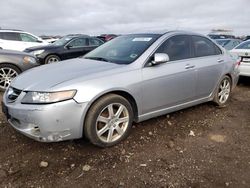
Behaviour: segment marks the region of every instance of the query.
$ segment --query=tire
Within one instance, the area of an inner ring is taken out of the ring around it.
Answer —
[[[47,64],[56,63],[60,61],[60,58],[56,55],[50,55],[48,56],[47,56],[45,60],[45,64]]]
[[[5,91],[6,89],[10,84],[13,79],[21,73],[21,70],[15,66],[11,64],[0,64],[0,89],[1,91]]]
[[[131,130],[134,114],[133,116],[133,111],[131,106],[129,102],[123,97],[115,94],[108,94],[95,102],[90,108],[85,119],[84,130],[85,137],[89,139],[91,143],[97,146],[102,147],[109,147],[118,144],[128,136]]]
[[[231,80],[229,76],[224,76],[218,85],[215,92],[213,101],[216,102],[214,103],[220,107],[222,107],[226,106],[230,98],[231,94],[231,90],[232,84]]]

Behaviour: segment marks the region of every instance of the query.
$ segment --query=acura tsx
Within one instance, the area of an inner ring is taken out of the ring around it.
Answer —
[[[229,100],[232,89],[237,85],[239,71],[237,61],[225,50],[203,35],[182,31],[171,31],[163,33],[150,33],[122,35],[97,48],[81,58],[64,61],[59,64],[52,64],[39,67],[24,73],[13,80],[3,97],[2,107],[10,125],[18,131],[29,137],[42,142],[54,142],[64,140],[80,138],[84,136],[89,139],[91,143],[101,147],[106,147],[114,145],[120,142],[128,136],[133,122],[140,122],[158,116],[212,100],[219,106],[225,106]]]

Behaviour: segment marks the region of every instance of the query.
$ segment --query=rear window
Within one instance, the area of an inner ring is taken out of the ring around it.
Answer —
[[[240,45],[235,48],[237,49],[250,49],[250,41],[247,41],[240,44]]]
[[[1,32],[0,34],[0,38],[4,40],[5,40],[20,41],[21,39],[20,40],[20,35],[18,33],[12,32]]]
[[[90,38],[89,41],[90,46],[99,46],[104,43],[105,42],[103,42],[98,39]]]
[[[193,43],[194,47],[195,57],[201,57],[205,56],[218,55],[222,53],[218,46],[217,46],[211,41],[204,37],[200,36],[192,36]]]

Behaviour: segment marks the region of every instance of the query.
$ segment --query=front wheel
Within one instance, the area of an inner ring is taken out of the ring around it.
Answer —
[[[86,137],[95,145],[102,147],[107,147],[112,146],[120,142],[128,136],[132,126],[133,116],[133,112],[132,108],[130,104],[124,97],[114,94],[110,94],[103,97],[94,103],[90,109],[87,115],[84,127],[84,132]]]
[[[2,91],[6,90],[6,89],[10,84],[13,79],[21,73],[21,72],[18,68],[13,65],[9,64],[1,64],[0,67],[0,90]]]
[[[217,87],[215,94],[214,99],[213,101],[219,106],[225,106],[229,100],[231,93],[231,80],[229,76],[224,76],[223,78]]]
[[[45,60],[45,64],[47,64],[56,63],[60,61],[60,58],[56,55],[49,55]]]

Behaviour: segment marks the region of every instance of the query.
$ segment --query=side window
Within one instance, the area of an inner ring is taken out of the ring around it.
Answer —
[[[206,38],[205,37],[197,36],[192,36],[192,38],[194,49],[195,57],[201,57],[205,56],[218,55],[222,53],[220,49],[212,42]]]
[[[191,52],[190,37],[187,35],[176,35],[178,36],[174,36],[168,39],[157,49],[156,53],[165,53],[169,55],[170,61],[180,60],[183,59],[187,59],[192,57]]]
[[[20,37],[23,42],[37,42],[37,38],[34,37],[28,34],[24,33],[20,33]]]
[[[89,41],[90,46],[101,46],[99,45],[103,44],[103,42],[97,39],[90,38]]]
[[[2,33],[2,39],[6,40],[19,41],[20,41],[20,37],[19,37],[18,33],[12,32],[4,32],[6,33]]]
[[[82,47],[87,46],[87,39],[85,38],[78,38],[76,39],[75,39],[69,43],[70,46],[78,48],[76,47]]]

